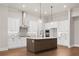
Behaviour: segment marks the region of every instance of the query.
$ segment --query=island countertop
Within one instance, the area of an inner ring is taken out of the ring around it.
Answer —
[[[30,39],[37,40],[46,39],[55,39],[57,38],[47,37],[33,37],[29,38],[26,39]]]

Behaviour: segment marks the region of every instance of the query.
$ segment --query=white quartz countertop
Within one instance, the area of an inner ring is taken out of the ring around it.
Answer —
[[[52,39],[52,37],[42,37],[44,38],[40,37],[32,37],[27,39],[36,39],[34,40],[38,39],[36,40],[41,39]]]

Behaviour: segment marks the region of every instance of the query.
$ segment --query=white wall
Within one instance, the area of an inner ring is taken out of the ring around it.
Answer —
[[[70,43],[69,43],[71,48],[72,46],[73,48],[74,42],[74,22],[73,18],[71,18],[70,23],[70,29],[69,27],[70,31],[69,29],[70,36],[69,34]]]
[[[8,11],[7,7],[1,7],[0,5],[0,51],[4,50],[8,50]]]
[[[78,37],[77,33],[78,35],[78,30],[77,32],[78,28],[78,21],[77,21],[79,18],[78,19],[79,15],[79,8],[73,8],[72,10],[71,8],[71,13],[69,17],[68,18],[70,17],[71,18],[67,20],[69,20],[69,40],[70,42],[69,43],[70,47],[75,47],[73,46],[79,47],[78,43],[77,45],[78,41],[77,37],[78,39]]]
[[[74,20],[74,46],[79,47],[79,17],[75,17]]]

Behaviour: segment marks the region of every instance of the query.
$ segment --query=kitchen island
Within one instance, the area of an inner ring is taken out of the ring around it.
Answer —
[[[32,52],[38,52],[48,50],[57,48],[57,38],[28,38],[27,41],[27,50],[31,51]]]

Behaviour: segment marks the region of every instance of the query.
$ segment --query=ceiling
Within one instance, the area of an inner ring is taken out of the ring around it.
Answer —
[[[52,5],[53,6],[52,13],[55,14],[53,13],[58,13],[63,11],[67,9],[68,8],[70,8],[79,7],[79,4],[77,3],[41,3],[41,11],[42,15],[50,15],[51,14],[51,10],[50,6]],[[10,8],[15,8],[21,10],[23,10],[34,15],[40,15],[40,3],[2,3],[4,4],[0,4],[1,5],[6,6]]]

